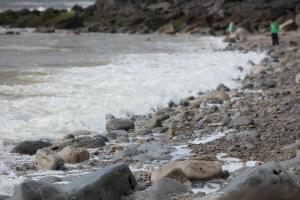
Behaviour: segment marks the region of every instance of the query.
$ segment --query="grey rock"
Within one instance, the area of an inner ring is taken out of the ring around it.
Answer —
[[[226,86],[223,84],[219,84],[216,89],[218,91],[223,91],[227,92],[231,90]]]
[[[29,180],[30,181],[26,181],[19,185],[14,188],[13,196],[10,200],[70,200],[69,195],[58,187],[53,185],[49,183],[37,181]]]
[[[128,119],[111,119],[113,120],[109,120],[106,124],[106,129],[107,131],[124,130],[128,131],[135,128],[135,125],[133,121]]]
[[[61,150],[67,146],[70,146],[76,148],[98,148],[104,146],[105,146],[105,142],[109,141],[108,140],[106,137],[99,135],[95,135],[97,136],[83,136],[77,137],[72,139],[72,138],[60,141],[59,141],[51,146],[51,149],[54,150]]]
[[[162,123],[162,119],[159,117],[155,117],[157,116],[153,117],[145,122],[145,127],[149,129],[158,128],[156,127],[161,127]]]
[[[112,131],[108,132],[106,136],[109,138],[113,139],[117,139],[119,137],[124,136],[128,137],[128,132],[124,130],[114,130],[116,131]]]
[[[47,176],[45,177],[44,177],[39,180],[40,182],[53,183],[60,182],[64,180],[60,178],[55,176]]]
[[[115,158],[120,159],[124,158],[125,157],[131,157],[141,154],[141,150],[140,152],[137,148],[134,147],[130,147],[132,148],[129,148],[117,153],[115,156]]]
[[[229,125],[230,127],[234,127],[245,126],[254,125],[254,121],[252,116],[237,116],[239,117],[235,117],[230,121]]]
[[[256,131],[241,131],[243,132],[231,133],[230,133],[226,135],[226,140],[232,140],[236,141],[241,140],[256,140],[260,139],[261,135],[262,134],[260,134]]]
[[[172,194],[179,194],[188,192],[188,188],[186,186],[182,185],[182,183],[174,179],[167,178],[163,178],[163,179],[156,181],[153,182],[152,186],[143,191],[137,192],[133,195],[133,199],[136,200],[169,200],[170,198],[169,196]]]
[[[272,161],[265,164],[261,166],[258,166],[254,168],[251,168],[246,171],[232,180],[224,189],[225,192],[230,192],[242,189],[246,187],[252,188],[250,187],[280,185],[278,184],[286,185],[290,187],[296,186],[296,184],[293,178],[276,162]]]
[[[159,158],[164,155],[168,155],[172,152],[176,150],[176,148],[170,145],[163,143],[153,142],[155,143],[148,143],[144,144],[137,148],[142,152],[142,153],[147,154],[154,159]]]
[[[68,192],[71,196],[73,200],[119,200],[122,196],[131,194],[134,190],[136,185],[137,185],[136,181],[129,168],[126,164],[117,164],[110,166],[80,177],[80,178],[64,186],[64,190]]]
[[[125,136],[121,136],[117,138],[116,141],[116,142],[121,143],[128,143],[129,142],[129,138]]]
[[[0,195],[0,200],[7,200],[11,199],[11,197],[6,195]]]
[[[169,129],[166,127],[159,127],[152,129],[153,134],[154,133],[157,133],[162,134],[160,133],[164,133]]]
[[[22,142],[15,147],[14,148],[12,151],[12,153],[25,154],[30,155],[34,155],[38,149],[40,149],[51,146],[52,145],[51,143],[39,140],[37,141],[26,141]]]

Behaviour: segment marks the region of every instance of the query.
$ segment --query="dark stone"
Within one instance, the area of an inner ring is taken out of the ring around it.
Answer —
[[[223,84],[219,84],[216,89],[218,91],[222,91],[227,92],[231,90],[226,86]]]
[[[53,185],[52,184],[38,181],[28,180],[30,181],[26,181],[19,185],[14,188],[13,196],[10,200],[70,200],[69,195],[58,187]]]
[[[276,162],[269,162],[265,164],[264,165],[249,169],[243,173],[232,180],[224,189],[225,192],[230,192],[242,189],[246,187],[248,188],[260,186],[272,186],[281,184],[290,187],[296,187],[296,184],[293,178]]]
[[[135,125],[133,121],[128,119],[113,119],[109,120],[106,124],[106,127],[107,131],[123,130],[128,131],[135,128]]]
[[[124,164],[116,164],[111,166],[110,166],[80,177],[80,178],[64,186],[64,190],[68,192],[71,196],[73,200],[100,200],[98,199],[105,200],[117,200],[122,198],[120,197],[131,194],[134,190],[137,183],[128,166]]]
[[[39,140],[37,141],[26,141],[22,142],[15,147],[14,148],[12,151],[12,153],[17,153],[21,154],[34,155],[38,149],[40,149],[48,147],[52,145],[50,143]]]
[[[179,194],[188,192],[188,188],[186,186],[182,185],[182,183],[174,179],[168,178],[164,178],[162,179],[154,182],[151,187],[150,187],[143,191],[137,192],[134,195],[134,199],[137,200],[168,200],[170,199],[169,195]]]

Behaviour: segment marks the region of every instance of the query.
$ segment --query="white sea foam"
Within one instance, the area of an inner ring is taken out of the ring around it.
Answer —
[[[0,85],[0,91],[6,94],[24,98],[2,100],[0,106],[0,138],[18,139],[22,140],[45,137],[50,138],[56,138],[68,132],[80,129],[88,129],[94,131],[103,131],[106,113],[111,113],[119,117],[125,116],[127,112],[142,114],[149,112],[151,108],[166,105],[170,99],[177,101],[181,98],[198,92],[215,88],[218,83],[222,82],[230,87],[235,87],[236,83],[232,79],[246,75],[235,69],[240,65],[246,67],[249,60],[257,62],[263,57],[255,53],[244,54],[233,52],[213,51],[211,45],[220,50],[224,45],[220,39],[207,38],[203,43],[207,50],[198,50],[201,42],[195,43],[186,41],[182,44],[174,42],[164,43],[154,42],[164,48],[177,49],[173,52],[157,52],[123,53],[114,56],[110,64],[97,67],[77,67],[62,69],[44,76],[31,76],[32,80],[41,81],[35,84],[19,85]]]
[[[194,144],[205,144],[213,141],[220,138],[224,137],[227,134],[224,132],[218,132],[220,133],[215,133],[204,136],[200,138],[196,138],[195,140],[190,143]]]

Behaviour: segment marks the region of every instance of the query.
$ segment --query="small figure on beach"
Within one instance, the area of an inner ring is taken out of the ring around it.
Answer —
[[[228,27],[228,31],[231,35],[232,34],[236,31],[236,27],[234,23],[235,22],[230,22]]]
[[[278,36],[280,28],[279,25],[278,21],[274,19],[271,23],[271,28],[272,38],[272,42],[273,46],[275,46],[279,45],[279,36]]]

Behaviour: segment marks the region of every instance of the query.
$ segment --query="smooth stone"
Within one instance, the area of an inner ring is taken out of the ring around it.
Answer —
[[[95,135],[97,136],[82,136],[74,138],[66,139],[59,141],[51,146],[51,149],[54,150],[61,150],[67,146],[71,146],[75,148],[87,148],[85,149],[93,148],[97,148],[102,147],[106,145],[105,142],[109,141],[108,140],[106,137],[99,135]]]
[[[136,185],[137,185],[136,181],[129,168],[126,164],[116,164],[104,168],[94,172],[84,175],[64,186],[63,185],[63,189],[69,193],[73,200],[111,200],[115,199],[117,200],[124,196],[131,194],[134,190]]]
[[[219,84],[216,89],[218,91],[222,91],[227,92],[231,90],[226,86],[223,84]]]
[[[30,155],[34,155],[38,149],[42,149],[48,147],[52,145],[51,143],[42,141],[43,140],[39,140],[37,141],[26,141],[22,142],[15,147],[14,148],[12,151],[12,153],[25,154]]]
[[[294,180],[277,162],[273,161],[267,163],[263,165],[248,169],[248,170],[244,172],[240,175],[236,177],[224,188],[224,192],[230,192],[242,189],[246,187],[251,188],[251,187],[266,186],[272,186],[281,184],[284,185],[291,187],[295,187],[296,185],[295,181]]]
[[[82,148],[74,148],[70,146],[67,146],[59,152],[57,154],[67,163],[73,164],[82,162],[88,160],[89,160],[90,156],[88,151],[86,149]]]
[[[107,121],[106,126],[106,130],[109,132],[110,131],[123,130],[128,131],[135,128],[135,125],[133,121],[128,119],[114,119]]]
[[[190,180],[207,180],[219,177],[222,177],[222,166],[220,162],[218,161],[210,161],[194,159],[189,159],[191,160],[181,161],[175,161],[163,166],[158,168],[152,172],[151,179],[152,181],[157,180],[158,180],[165,177],[174,178],[178,180],[182,180],[182,176],[183,176]]]
[[[64,167],[64,160],[60,157],[53,151],[48,149],[39,149],[36,154],[35,166],[39,169],[42,170],[58,170]]]
[[[13,196],[10,200],[71,200],[68,194],[58,187],[49,183],[38,181],[31,180],[27,180],[14,188]]]
[[[189,191],[187,187],[183,185],[182,184],[182,183],[174,179],[167,178],[163,178],[163,179],[156,181],[153,182],[152,186],[143,191],[137,192],[133,195],[133,200],[168,200],[172,199],[168,195],[174,194],[178,194],[185,193]]]
[[[124,136],[128,137],[128,132],[124,130],[114,130],[116,131],[112,131],[108,132],[106,136],[109,138],[113,139],[117,139],[119,137]]]

